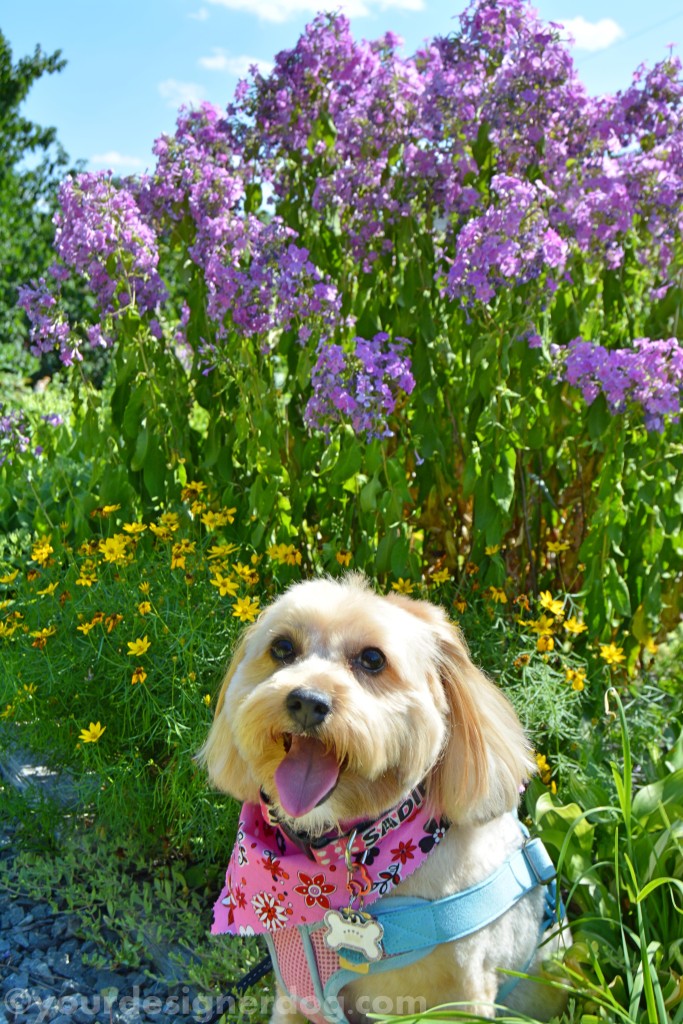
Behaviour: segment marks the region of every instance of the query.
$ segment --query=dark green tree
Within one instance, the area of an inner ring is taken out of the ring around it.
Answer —
[[[16,308],[18,286],[43,276],[54,259],[52,218],[56,207],[58,185],[69,169],[69,158],[57,138],[56,129],[38,126],[22,115],[21,108],[33,84],[45,74],[51,75],[60,72],[66,64],[59,50],[49,56],[37,45],[33,55],[24,57],[13,63],[12,52],[6,37],[0,33],[0,370],[21,370],[25,364],[20,354],[28,334],[23,310]],[[51,367],[43,366],[41,371],[50,372]]]

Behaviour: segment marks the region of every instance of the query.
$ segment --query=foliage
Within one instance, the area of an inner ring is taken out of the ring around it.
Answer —
[[[21,354],[27,335],[25,317],[17,304],[19,287],[31,278],[44,278],[54,261],[52,216],[56,213],[58,186],[69,169],[69,159],[57,138],[55,129],[38,126],[21,115],[21,107],[33,85],[44,76],[61,72],[66,64],[59,51],[48,55],[37,46],[33,55],[24,57],[13,63],[12,52],[5,36],[0,31],[0,264],[4,270],[0,282],[0,330],[2,370],[21,368],[35,370],[35,360],[29,362]],[[38,372],[54,372],[60,365],[55,353],[45,357]],[[82,305],[77,304],[73,290],[65,294],[71,315],[82,313]]]
[[[304,532],[306,562],[345,547],[371,574],[418,577],[437,562],[463,579],[468,561],[482,563],[486,547],[501,546],[482,583],[499,587],[511,575],[519,591],[557,589],[581,594],[588,626],[608,644],[623,622],[629,659],[652,634],[672,628],[680,613],[683,450],[678,420],[683,360],[680,338],[681,74],[675,58],[636,72],[628,90],[596,100],[586,95],[556,28],[542,24],[523,0],[473,0],[454,35],[434,39],[412,58],[402,58],[391,33],[374,43],[356,42],[344,17],[319,16],[292,50],[277,54],[273,71],[241,83],[225,114],[207,105],[180,114],[175,136],[157,140],[155,174],[122,182],[105,173],[72,176],[61,186],[52,278],[22,290],[35,353],[58,352],[64,364],[76,364],[93,348],[111,354],[111,387],[82,405],[77,447],[88,458],[125,471],[145,510],[174,496],[185,472],[227,490],[243,510],[241,540],[255,547]],[[89,287],[92,309],[86,318],[70,319],[59,297],[74,280]],[[16,526],[18,511],[11,500],[5,507],[6,523]],[[23,463],[4,467],[8,483]]]

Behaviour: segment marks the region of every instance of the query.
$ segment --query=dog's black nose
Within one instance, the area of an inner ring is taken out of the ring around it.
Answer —
[[[326,695],[317,691],[301,688],[293,691],[288,695],[285,701],[286,708],[292,720],[303,730],[309,730],[319,726],[331,711],[331,701]]]

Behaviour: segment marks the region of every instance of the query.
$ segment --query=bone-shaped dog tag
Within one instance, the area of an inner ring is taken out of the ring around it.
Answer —
[[[328,947],[335,951],[345,948],[363,954],[368,961],[375,961],[382,958],[381,940],[384,932],[383,926],[368,914],[348,908],[340,911],[328,910],[323,917],[328,930],[324,933],[324,940]]]

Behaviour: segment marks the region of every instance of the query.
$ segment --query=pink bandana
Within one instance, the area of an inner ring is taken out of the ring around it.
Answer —
[[[227,870],[225,885],[215,906],[212,934],[228,933],[241,935],[267,932],[320,921],[328,909],[340,910],[348,906],[352,898],[361,894],[364,905],[373,902],[417,869],[444,835],[448,826],[444,819],[435,819],[424,806],[424,789],[418,786],[397,806],[373,822],[359,825],[345,834],[322,839],[302,849],[272,818],[267,808],[249,802],[243,805],[236,841]],[[352,865],[352,872],[347,871],[347,859]]]

